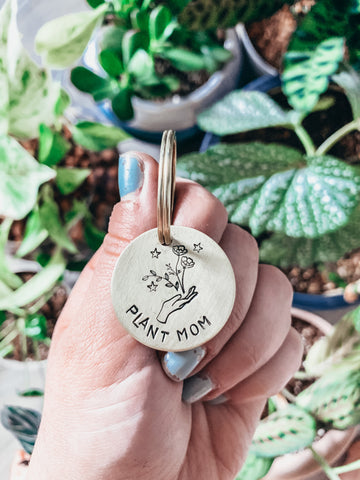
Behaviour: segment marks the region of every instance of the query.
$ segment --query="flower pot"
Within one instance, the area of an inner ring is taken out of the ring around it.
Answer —
[[[252,74],[257,77],[260,77],[264,75],[277,76],[279,73],[277,69],[264,60],[264,59],[256,50],[247,32],[245,25],[241,23],[236,26],[236,31],[240,41],[241,41],[242,47],[246,55],[246,59],[249,65]]]
[[[126,123],[122,121],[113,113],[109,99],[98,103],[98,107],[103,115],[112,123],[121,127],[136,137],[149,142],[160,143],[163,131],[170,128],[177,131],[177,140],[181,141],[191,137],[199,132],[196,122],[196,115],[202,110],[206,108],[237,87],[239,80],[243,62],[243,57],[237,35],[233,28],[227,31],[227,36],[224,46],[232,52],[233,58],[224,65],[223,69],[214,73],[206,83],[188,95],[184,96],[175,95],[171,98],[160,102],[144,100],[138,97],[133,97],[134,118]],[[98,54],[98,35],[89,45],[82,59],[83,65],[100,75],[105,75],[97,60]],[[73,90],[73,95],[78,97],[77,102],[81,103],[83,96]]]
[[[314,475],[321,472],[321,468],[312,455],[310,449],[306,449],[299,452],[289,454],[276,458],[269,472],[264,478],[264,480],[315,480]],[[328,431],[322,438],[314,443],[315,450],[331,465],[341,458],[353,441],[357,433],[357,428],[355,427],[344,431],[334,430]],[[292,308],[292,316],[309,323],[319,329],[326,335],[330,334],[333,330],[333,326],[320,316],[307,311],[296,308]]]

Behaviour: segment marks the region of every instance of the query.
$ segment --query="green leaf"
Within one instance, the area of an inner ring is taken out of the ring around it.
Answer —
[[[54,170],[44,165],[40,165],[34,158],[11,137],[4,136],[0,136],[0,215],[12,218],[18,220],[23,218],[28,214],[35,204],[39,187],[43,183],[55,177],[56,173]]]
[[[243,466],[241,470],[237,476],[235,480],[259,480],[263,478],[267,474],[271,467],[273,462],[272,458],[259,457],[251,453],[249,453]]]
[[[254,236],[266,231],[281,232],[293,237],[315,238],[339,228],[347,223],[358,201],[360,178],[354,168],[331,156],[315,157],[303,157],[295,150],[275,144],[246,144],[218,145],[201,154],[189,155],[181,159],[179,163],[180,171],[185,171],[185,175],[209,188],[226,206],[232,222],[249,225]],[[303,163],[307,163],[306,168],[299,168]]]
[[[94,251],[96,251],[101,245],[102,244],[105,237],[105,233],[94,226],[91,220],[91,218],[85,218],[84,231],[84,235],[87,245]]]
[[[1,32],[0,43],[0,132],[8,133],[20,138],[32,138],[38,136],[38,127],[40,123],[52,124],[55,119],[55,106],[58,100],[60,92],[60,86],[52,80],[50,73],[38,67],[31,59],[21,43],[21,37],[16,27],[16,2],[7,2],[1,11],[0,18],[0,28]],[[9,30],[10,21],[12,26]]]
[[[71,148],[71,144],[59,133],[46,126],[45,124],[41,124],[39,128],[39,151],[38,158],[39,162],[48,166],[53,166],[57,164],[61,160],[62,160]]]
[[[343,71],[337,74],[333,75],[332,79],[336,83],[343,88],[351,106],[354,119],[360,118],[360,75],[352,69],[350,67],[347,71]]]
[[[350,313],[351,318],[353,322],[355,328],[360,334],[360,307],[358,307]]]
[[[288,237],[282,234],[273,234],[270,239],[262,241],[260,249],[260,260],[265,263],[269,263],[284,268],[291,266],[297,265],[304,268],[308,267],[316,263],[335,262],[348,252],[353,250],[359,246],[360,230],[360,210],[357,208],[351,217],[347,225],[333,232],[314,239]]]
[[[10,310],[22,307],[31,303],[52,289],[65,270],[65,260],[60,253],[56,253],[51,259],[47,266],[43,268],[40,272],[36,274],[24,284],[6,297],[0,299],[0,310]]]
[[[46,318],[43,314],[35,313],[37,314],[28,315],[25,319],[25,323],[24,334],[28,337],[38,341],[44,340],[47,336],[47,327]]]
[[[55,112],[56,116],[62,116],[69,105],[70,105],[71,101],[70,97],[65,90],[61,89],[59,98],[55,106]]]
[[[57,168],[56,184],[59,190],[63,195],[67,195],[75,191],[85,180],[91,172],[91,170],[82,168]]]
[[[265,93],[253,91],[239,91],[232,92],[216,103],[209,108],[200,113],[197,117],[198,124],[202,130],[209,131],[218,135],[226,135],[261,128],[289,125],[295,121],[293,113],[285,111]]]
[[[147,35],[143,32],[136,31],[132,30],[128,30],[123,37],[122,42],[122,56],[124,65],[127,66],[129,63],[132,57],[138,49],[142,49],[147,50],[149,43],[149,39]]]
[[[116,147],[118,143],[130,137],[126,132],[119,128],[114,126],[108,126],[93,122],[85,121],[77,123],[74,127],[73,125],[71,129],[74,141],[87,149],[94,151],[99,151],[110,148]]]
[[[360,14],[360,0],[352,0],[351,4],[351,8],[350,13],[355,15]]]
[[[149,33],[151,38],[155,40],[159,40],[162,36],[167,26],[171,21],[172,16],[170,11],[165,5],[161,5],[152,10],[150,15],[149,22]]]
[[[200,70],[206,68],[206,62],[203,55],[198,53],[192,52],[183,48],[169,48],[160,52],[162,57],[169,60],[174,67],[181,71],[188,72]]]
[[[320,421],[335,429],[344,430],[356,425],[360,422],[360,352],[357,351],[347,358],[327,369],[325,373],[315,382],[309,387],[298,395],[296,402],[300,407],[305,409],[310,412]]]
[[[136,30],[147,31],[149,30],[149,14],[146,10],[134,9],[130,13],[132,28]]]
[[[311,445],[316,435],[316,421],[312,416],[301,408],[290,404],[287,408],[275,412],[260,422],[255,432],[250,450],[251,453],[261,457],[271,458],[296,451]]]
[[[308,51],[289,51],[285,54],[284,61],[284,71],[282,75],[283,89],[288,98],[289,103],[297,110],[303,112],[310,112],[318,102],[320,94],[327,89],[329,81],[329,76],[336,72],[338,66],[344,55],[344,39],[340,37],[334,37],[322,41],[314,50]]]
[[[134,115],[131,99],[132,94],[132,90],[129,88],[124,88],[112,99],[112,108],[114,112],[120,120],[126,121],[132,119]]]
[[[22,257],[26,255],[32,251],[40,245],[48,236],[48,232],[43,226],[41,221],[38,207],[36,207],[30,214],[27,220],[24,236],[20,246],[16,253],[17,257]]]
[[[39,210],[41,221],[44,227],[48,232],[52,240],[59,246],[67,250],[71,253],[76,253],[77,249],[69,237],[61,221],[59,211],[59,207],[51,197],[47,196]]]
[[[71,80],[75,87],[84,92],[89,93],[92,95],[95,101],[100,101],[106,98],[112,98],[117,92],[119,88],[117,80],[112,80],[108,78],[104,78],[97,75],[84,67],[80,66],[74,68],[71,72]]]
[[[134,76],[138,84],[142,86],[150,86],[157,85],[162,81],[157,75],[155,71],[155,66],[153,58],[143,49],[139,49],[134,54],[129,62],[127,69],[128,73]]]
[[[45,64],[54,68],[67,68],[80,58],[88,43],[92,35],[94,30],[103,18],[108,9],[107,3],[105,4],[100,4],[95,10],[73,13],[55,19],[48,22],[40,28],[36,36],[35,43],[35,47],[38,54],[41,55]]]
[[[104,50],[100,52],[99,59],[100,63],[103,69],[112,77],[117,78],[123,73],[123,66],[121,61],[117,55],[111,50]]]
[[[120,58],[122,55],[122,39],[125,33],[126,33],[126,29],[122,26],[116,25],[108,25],[101,28],[101,35],[99,41],[99,45],[101,50],[110,50],[117,54]]]
[[[7,0],[0,10],[0,89],[1,93],[0,98],[0,135],[6,134],[8,132],[9,122],[8,116],[9,110],[9,87],[7,75],[7,66],[6,62],[7,56],[8,30],[11,17],[11,1]]]
[[[89,5],[93,8],[95,9],[99,6],[105,3],[105,0],[86,0]]]

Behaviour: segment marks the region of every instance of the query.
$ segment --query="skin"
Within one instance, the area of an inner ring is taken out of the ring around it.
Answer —
[[[182,180],[177,181],[173,223],[198,229],[219,242],[232,263],[236,278],[238,294],[232,315],[223,330],[205,346],[206,355],[195,371],[202,376],[209,376],[214,384],[213,392],[191,405],[182,401],[183,382],[176,382],[165,374],[158,353],[137,342],[126,333],[116,318],[111,304],[110,291],[111,276],[117,258],[132,239],[156,225],[157,163],[145,154],[137,154],[143,165],[144,183],[141,189],[124,197],[114,208],[107,236],[102,246],[84,270],[65,307],[55,330],[49,359],[43,418],[28,474],[28,480],[135,480],[233,480],[245,459],[253,433],[267,398],[283,387],[299,365],[302,351],[300,339],[290,327],[291,286],[281,272],[271,266],[259,266],[256,242],[246,231],[227,223],[226,211],[219,201],[197,184]],[[207,402],[223,393],[228,401],[218,405]]]

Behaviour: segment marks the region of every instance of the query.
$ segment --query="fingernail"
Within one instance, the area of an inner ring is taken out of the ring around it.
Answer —
[[[171,378],[176,381],[181,381],[191,374],[191,373],[204,357],[206,352],[203,347],[198,347],[198,348],[182,352],[169,352],[164,356],[163,361],[163,367],[166,374]]]
[[[118,180],[120,195],[121,198],[135,191],[141,187],[143,183],[143,162],[139,159],[133,154],[124,154],[119,157],[119,167]]]
[[[213,405],[219,405],[224,403],[228,400],[226,396],[222,394],[215,398],[207,402],[208,404]]]
[[[209,377],[201,377],[196,375],[184,381],[182,396],[182,400],[186,403],[191,404],[201,399],[206,396],[209,392],[213,390],[214,386],[212,382]]]

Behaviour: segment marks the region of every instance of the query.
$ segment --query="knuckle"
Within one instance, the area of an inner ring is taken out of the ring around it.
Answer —
[[[292,304],[293,293],[293,289],[291,284],[284,273],[276,267],[269,265],[259,265],[259,278],[263,290],[263,294],[266,293],[267,298],[271,298],[275,299],[283,304],[287,307]]]

